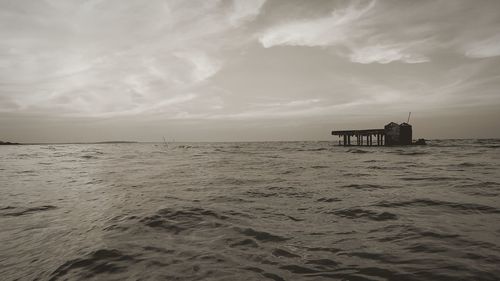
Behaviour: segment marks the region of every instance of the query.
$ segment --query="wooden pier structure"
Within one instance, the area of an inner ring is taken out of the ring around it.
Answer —
[[[332,131],[332,135],[340,136],[339,137],[344,140],[339,140],[339,145],[348,146],[354,145],[361,146],[381,146],[404,145],[412,145],[412,126],[407,123],[398,124],[394,122],[390,122],[389,124],[385,125],[383,129],[348,130]],[[355,143],[351,142],[351,137],[356,137]],[[419,140],[419,144],[425,144],[425,140]]]
[[[385,141],[386,141],[385,129],[366,129],[362,130],[348,130],[332,131],[332,135],[335,135],[343,138],[343,143],[340,139],[338,144],[345,146],[349,146],[353,145],[360,146],[374,146],[372,145],[381,146],[386,145]],[[355,139],[351,143],[351,137]]]

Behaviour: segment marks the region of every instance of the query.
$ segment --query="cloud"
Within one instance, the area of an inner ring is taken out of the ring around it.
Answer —
[[[220,67],[221,67],[220,62],[204,53],[195,51],[196,52],[185,52],[175,53],[176,57],[183,59],[191,64],[193,67],[191,75],[194,82],[201,82],[207,79],[219,71]]]
[[[266,48],[282,45],[315,47],[318,46],[329,46],[346,43],[351,39],[353,28],[351,27],[374,7],[376,1],[371,1],[367,6],[361,6],[357,2],[345,8],[335,10],[327,17],[309,20],[298,20],[273,27],[264,32],[259,38],[260,43]]]
[[[0,18],[0,79],[4,84],[0,85],[0,94],[17,106],[17,110],[44,112],[48,114],[99,116],[108,116],[128,114],[147,114],[163,108],[165,116],[174,116],[179,109],[200,98],[199,94],[193,94],[221,69],[225,59],[219,52],[238,47],[238,42],[230,42],[231,32],[250,22],[258,16],[265,0],[224,2],[216,0],[205,1],[155,0],[148,1],[130,0],[125,3],[116,0],[102,1],[76,1],[49,0],[38,2],[34,5],[15,2],[2,4]],[[11,91],[6,91],[7,84],[23,95],[10,95]]]
[[[467,46],[465,52],[466,56],[473,58],[484,58],[500,56],[500,33],[494,36],[481,41],[472,43]]]
[[[383,43],[377,42],[373,44],[373,37],[377,35],[368,27],[373,19],[373,13],[377,2],[373,0],[364,5],[359,2],[352,2],[348,7],[335,9],[329,16],[310,20],[300,20],[280,25],[269,29],[260,36],[259,40],[263,47],[268,48],[281,45],[315,47],[326,47],[339,46],[347,48],[350,52],[347,56],[352,62],[365,64],[374,63],[380,63],[384,64],[398,61],[406,63],[421,63],[430,61],[429,58],[421,54],[408,51],[412,42],[402,43]],[[386,39],[385,42],[392,42]],[[379,37],[374,41],[379,41]]]
[[[423,55],[418,54],[405,51],[405,47],[400,47],[396,45],[375,45],[373,46],[369,46],[353,49],[351,54],[349,54],[349,59],[353,62],[364,64],[374,63],[375,62],[379,63],[384,64],[390,63],[396,61],[400,61],[406,63],[421,63],[430,61],[430,59]]]
[[[267,0],[234,0],[231,5],[230,14],[228,19],[230,24],[234,26],[238,26],[243,23],[253,20],[257,16],[259,15],[262,7]]]

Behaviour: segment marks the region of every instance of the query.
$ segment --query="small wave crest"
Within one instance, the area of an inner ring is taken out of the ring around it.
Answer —
[[[333,212],[333,215],[334,214],[341,217],[351,219],[367,219],[377,221],[395,220],[398,219],[398,215],[388,212],[378,212],[370,210],[359,208],[349,208],[345,209],[339,210]]]
[[[371,153],[370,151],[359,149],[348,149],[347,152],[350,153],[359,153],[357,154]]]
[[[243,235],[251,237],[261,242],[281,242],[289,240],[290,238],[285,237],[277,235],[264,231],[259,231],[252,228],[242,228],[236,227],[235,230]]]
[[[485,205],[472,203],[441,201],[442,200],[422,199],[416,199],[414,200],[405,201],[387,202],[382,202],[374,205],[377,206],[391,208],[395,208],[424,207],[434,207],[445,208],[462,213],[485,213],[496,214],[500,213],[500,209]]]
[[[376,184],[350,184],[342,186],[345,188],[358,189],[364,190],[368,190],[385,189],[389,187],[385,186],[384,186]]]
[[[430,152],[420,151],[397,151],[396,154],[406,156],[411,156],[424,155],[428,155],[429,153]]]
[[[220,220],[221,221],[228,219],[228,217],[214,211],[201,208],[189,208],[181,210],[178,210],[170,208],[160,209],[156,214],[140,219],[140,222],[149,227],[166,230],[175,234],[199,228],[203,226],[208,227],[216,227],[221,226]]]
[[[323,197],[318,199],[315,201],[320,202],[330,203],[333,202],[338,202],[342,201],[341,199],[333,197],[334,198],[325,197]]]
[[[57,208],[56,206],[50,205],[42,205],[44,206],[28,207],[29,208],[21,207],[16,207],[8,206],[0,208],[0,215],[5,216],[21,216],[40,212],[52,210]],[[6,211],[7,212],[2,212],[2,211]]]
[[[88,254],[84,257],[71,260],[66,262],[55,270],[51,275],[50,280],[69,280],[77,278],[78,279],[87,279],[96,277],[98,275],[109,274],[113,274],[125,271],[129,262],[136,260],[133,256],[124,254],[123,252],[113,249],[100,249]]]

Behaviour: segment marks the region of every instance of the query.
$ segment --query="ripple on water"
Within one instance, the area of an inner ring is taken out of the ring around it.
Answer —
[[[489,197],[494,196],[498,196],[500,193],[500,183],[491,181],[481,181],[483,182],[479,182],[471,184],[466,184],[456,185],[455,187],[461,190],[461,192],[472,195],[486,196]]]
[[[331,212],[334,214],[341,217],[351,219],[367,219],[377,221],[395,220],[398,219],[398,215],[388,212],[378,212],[370,210],[359,208],[349,208]]]
[[[463,180],[463,178],[456,177],[452,177],[434,176],[428,176],[424,177],[401,177],[400,179],[404,181],[426,181],[443,182],[454,181]]]
[[[310,167],[313,169],[325,169],[329,168],[329,166],[323,165],[315,165]]]
[[[272,255],[276,256],[277,257],[296,258],[301,258],[301,256],[290,252],[286,250],[277,248],[278,249],[276,249],[272,251]]]
[[[259,244],[253,239],[247,238],[245,239],[239,239],[238,241],[232,242],[235,239],[228,239],[229,245],[229,246],[233,248],[237,247],[242,248],[258,248],[259,246]]]
[[[325,197],[323,197],[318,199],[315,201],[320,202],[330,203],[333,202],[339,202],[343,200],[335,197],[331,198]]]
[[[391,188],[388,186],[384,186],[376,184],[349,184],[342,187],[347,188],[356,189],[371,190],[382,189]]]
[[[280,276],[276,274],[268,272],[263,269],[256,267],[244,267],[244,269],[249,271],[258,273],[267,278],[272,280],[279,281],[283,281],[286,279],[284,279]]]
[[[364,150],[360,149],[349,149],[345,152],[359,154],[371,153],[371,151]]]
[[[90,160],[91,159],[96,159],[100,158],[94,155],[84,155],[79,158]]]
[[[109,274],[113,274],[125,271],[129,265],[137,259],[132,256],[115,249],[100,249],[89,254],[82,258],[73,259],[66,262],[55,270],[51,275],[50,280],[57,280],[64,279],[62,280],[86,279],[95,277],[96,275]]]
[[[429,152],[419,151],[418,151],[399,151],[395,154],[401,155],[408,156],[427,155],[429,154]]]
[[[219,227],[223,224],[220,222],[228,219],[228,217],[214,211],[201,208],[192,207],[194,208],[189,208],[178,210],[171,208],[160,209],[156,214],[142,218],[140,222],[149,227],[162,229],[176,234],[201,227]]]
[[[57,207],[52,205],[42,205],[44,206],[28,207],[29,208],[23,207],[15,207],[9,206],[1,208],[0,209],[0,215],[3,216],[21,216],[50,210],[57,209]],[[4,211],[7,210],[7,212],[1,212]]]
[[[403,208],[426,207],[435,207],[448,209],[453,211],[462,213],[466,214],[473,213],[478,213],[496,214],[500,213],[500,209],[485,205],[478,204],[472,203],[461,203],[429,199],[416,199],[412,200],[405,201],[387,202],[381,202],[374,205],[376,206],[390,208]]]
[[[245,228],[235,227],[234,229],[241,234],[247,236],[251,237],[261,242],[283,242],[289,240],[290,240],[290,238],[277,235],[264,231],[259,231],[252,228]]]

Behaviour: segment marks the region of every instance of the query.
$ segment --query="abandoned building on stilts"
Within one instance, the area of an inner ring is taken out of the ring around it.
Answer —
[[[396,145],[409,145],[416,144],[418,145],[425,144],[425,140],[421,139],[415,142],[412,142],[412,126],[407,123],[398,124],[394,122],[385,125],[383,129],[346,130],[332,131],[332,135],[338,136],[340,137],[339,144],[346,146],[356,145],[361,146],[380,146],[387,145],[385,146]]]

